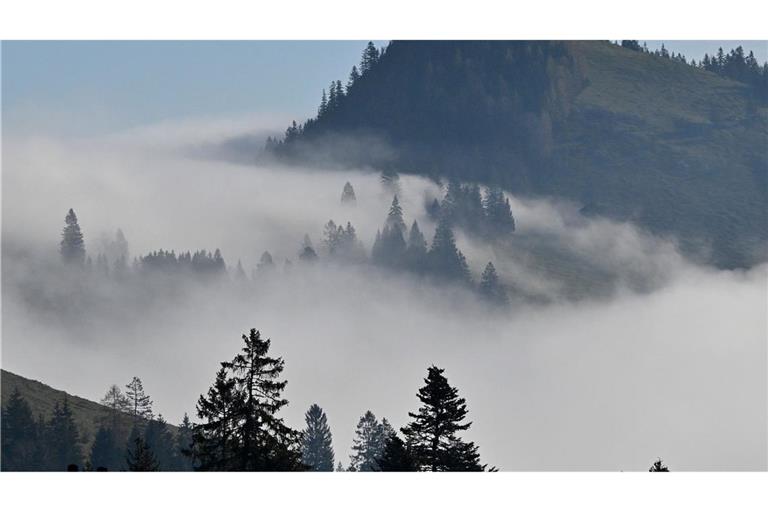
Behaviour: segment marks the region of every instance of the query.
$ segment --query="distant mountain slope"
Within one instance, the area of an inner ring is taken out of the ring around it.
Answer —
[[[270,149],[287,160],[314,161],[324,157],[343,163],[502,185],[515,194],[560,196],[583,203],[586,212],[634,221],[657,233],[677,236],[688,253],[723,267],[744,267],[766,259],[768,232],[768,105],[752,88],[673,60],[627,49],[606,42],[444,41],[395,41],[376,63],[326,110],[297,130],[289,130],[285,142]]]
[[[26,378],[2,369],[0,373],[0,388],[2,395],[2,402],[3,408],[17,387],[23,398],[29,403],[34,418],[37,419],[40,415],[47,420],[51,417],[54,405],[58,400],[61,404],[66,396],[82,438],[83,453],[88,454],[95,435],[101,425],[110,420],[111,410],[97,403],[53,388],[38,381]],[[117,435],[122,439],[127,440],[134,423],[134,417],[124,413],[117,413]],[[169,428],[175,435],[178,428],[169,424]]]

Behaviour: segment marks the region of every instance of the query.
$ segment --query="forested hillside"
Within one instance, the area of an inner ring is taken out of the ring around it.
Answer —
[[[344,85],[338,80],[323,92],[317,116],[300,125],[290,126],[283,140],[268,140],[267,151],[287,161],[322,161],[375,167],[386,172],[411,172],[435,177],[498,185],[520,195],[555,195],[584,204],[584,212],[637,222],[656,233],[678,236],[688,254],[723,267],[749,266],[766,258],[768,190],[768,105],[766,101],[766,67],[737,49],[697,64],[665,52],[650,53],[633,44],[622,46],[606,42],[394,41],[381,51],[370,45]]]

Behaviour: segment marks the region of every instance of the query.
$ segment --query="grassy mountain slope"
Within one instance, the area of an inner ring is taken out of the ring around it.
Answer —
[[[97,403],[53,388],[38,381],[25,378],[5,370],[0,370],[0,388],[2,395],[2,402],[3,408],[14,389],[18,388],[23,398],[29,403],[34,418],[41,416],[47,420],[51,417],[55,402],[62,402],[66,397],[81,435],[83,454],[88,454],[96,433],[102,424],[111,424],[111,410]],[[134,423],[134,418],[128,414],[118,413],[116,417],[116,432],[119,438],[127,440]],[[176,435],[177,428],[169,424],[170,431]]]
[[[768,107],[745,85],[666,58],[625,49],[606,42],[444,41],[393,42],[375,66],[355,83],[331,111],[307,122],[303,130],[276,150],[281,157],[316,160],[319,154],[342,162],[501,185],[516,194],[561,196],[584,203],[586,212],[637,222],[653,231],[678,237],[689,253],[724,267],[748,266],[766,258],[768,187]]]

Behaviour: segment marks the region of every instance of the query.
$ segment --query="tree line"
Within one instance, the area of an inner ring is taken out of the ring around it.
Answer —
[[[231,361],[222,362],[208,391],[199,397],[196,408],[198,423],[191,423],[186,413],[174,436],[161,415],[154,417],[151,400],[137,376],[128,384],[124,393],[114,384],[100,402],[111,411],[98,430],[87,458],[82,454],[80,435],[67,399],[56,403],[50,420],[34,419],[29,405],[16,388],[2,411],[2,471],[76,471],[80,469],[102,471],[303,471],[399,472],[418,471],[497,471],[481,462],[478,445],[462,438],[471,427],[466,400],[460,396],[457,388],[450,385],[442,368],[431,365],[416,395],[421,405],[416,411],[407,413],[411,421],[397,430],[384,417],[380,422],[370,409],[361,416],[356,427],[349,466],[336,461],[332,437],[326,414],[318,404],[312,404],[305,415],[305,428],[299,431],[287,425],[279,412],[289,403],[282,395],[288,382],[281,378],[285,363],[282,357],[270,355],[271,340],[263,338],[259,331],[252,329],[242,336],[243,346]],[[129,414],[134,421],[126,442],[121,443],[116,435],[118,414]],[[659,458],[649,469],[653,472],[668,472],[669,468]]]
[[[378,230],[369,256],[352,223],[338,224],[331,218],[324,226],[320,249],[316,249],[309,235],[305,235],[297,253],[298,262],[309,264],[321,259],[320,252],[328,262],[346,264],[370,264],[442,282],[458,283],[473,289],[490,304],[500,306],[508,305],[507,291],[491,261],[487,263],[480,277],[480,282],[475,286],[466,259],[456,243],[454,229],[461,229],[470,236],[491,243],[504,243],[515,232],[515,221],[509,202],[500,188],[490,187],[483,193],[477,184],[463,184],[451,179],[442,200],[435,198],[424,205],[427,214],[437,225],[430,245],[416,220],[407,227],[398,195],[394,193],[390,208],[382,228]],[[240,259],[230,273],[220,250],[187,252],[177,252],[162,249],[134,258],[130,268],[126,263],[129,257],[127,240],[119,229],[113,244],[121,249],[113,251],[112,262],[105,253],[99,253],[94,263],[85,251],[85,239],[73,209],[66,214],[59,253],[65,263],[92,271],[99,276],[120,280],[131,274],[153,278],[157,274],[215,280],[230,277],[237,283],[254,282],[273,273],[276,266],[270,251],[264,251],[249,277]],[[353,186],[348,182],[343,186],[341,203],[353,207],[357,202]],[[388,190],[397,192],[398,188],[396,176],[388,176]],[[282,265],[285,272],[293,263],[287,257]]]
[[[650,51],[645,42],[641,46],[638,40],[622,40],[618,45],[631,50],[641,52],[672,60],[700,69],[711,72],[723,77],[749,85],[756,96],[764,100],[768,100],[768,62],[760,64],[752,51],[746,53],[741,45],[725,53],[721,46],[714,55],[705,54],[703,58],[698,62],[694,59],[689,60],[681,53],[669,52],[663,43],[660,49]]]

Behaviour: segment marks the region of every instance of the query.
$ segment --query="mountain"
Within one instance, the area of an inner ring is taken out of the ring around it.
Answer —
[[[674,59],[597,41],[394,41],[380,54],[363,58],[363,76],[351,78],[348,87],[333,86],[315,118],[289,129],[283,142],[269,141],[267,150],[285,161],[318,163],[325,160],[352,166],[371,166],[384,171],[411,172],[433,177],[500,185],[514,194],[524,196],[556,196],[583,204],[583,212],[637,223],[657,234],[675,236],[689,255],[725,268],[748,267],[765,259],[768,246],[768,92],[763,85],[750,86]]]
[[[14,389],[18,389],[22,396],[29,404],[34,418],[41,416],[47,420],[51,417],[56,402],[62,403],[66,396],[82,439],[82,450],[85,454],[89,453],[95,435],[102,423],[111,422],[111,410],[100,404],[53,388],[43,383],[20,376],[3,369],[0,373],[0,388],[2,395],[2,404],[4,408]],[[116,433],[122,440],[126,441],[134,424],[133,416],[120,412],[116,416]],[[169,424],[169,429],[175,436],[178,428]]]

